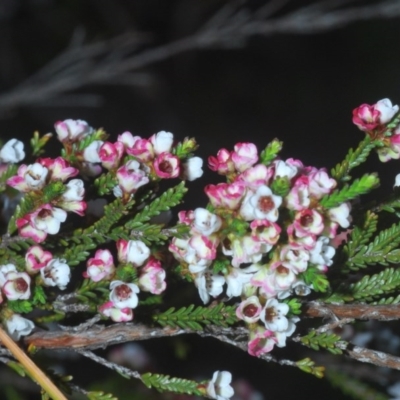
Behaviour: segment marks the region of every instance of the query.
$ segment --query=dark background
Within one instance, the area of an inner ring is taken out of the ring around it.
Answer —
[[[22,95],[12,98],[18,86],[60,54],[71,44],[71,38],[82,38],[82,46],[127,34],[138,38],[139,44],[119,57],[130,57],[194,34],[227,2],[212,0],[134,0],[130,1],[116,0],[0,0],[0,138],[16,137],[28,139],[36,129],[42,133],[51,132],[55,121],[69,118],[86,120],[94,127],[102,127],[114,137],[126,130],[145,137],[161,130],[172,131],[179,140],[187,136],[197,138],[200,145],[199,153],[203,158],[215,153],[222,147],[232,148],[237,141],[251,141],[262,147],[275,136],[284,141],[283,157],[299,158],[307,165],[331,167],[343,158],[349,146],[355,146],[364,136],[351,122],[351,112],[356,106],[388,97],[395,103],[400,102],[400,18],[379,18],[345,24],[334,29],[308,33],[306,29],[295,32],[284,31],[269,35],[250,35],[240,38],[232,36],[222,47],[218,45],[185,51],[134,70],[133,75],[104,80],[57,93],[44,99],[40,95],[40,83],[47,84],[53,75],[45,75]],[[317,390],[326,399],[346,398],[326,383],[289,368],[266,364],[247,355],[209,340],[192,339],[144,344],[155,361],[155,370],[177,376],[207,378],[217,369],[231,369],[235,379],[245,379],[267,399],[288,399],[295,395],[305,399],[316,397]],[[382,188],[390,188],[400,168],[396,163],[382,165],[372,159],[370,167],[383,173]],[[80,381],[93,380],[110,375],[92,364],[81,360],[78,365],[85,366]],[[185,207],[201,206],[202,187],[211,176],[207,173],[202,182],[190,184],[195,195],[189,198]],[[311,2],[292,1],[274,14],[273,18],[280,18]],[[79,66],[89,79],[91,72],[109,56],[105,54]],[[251,1],[241,7],[255,12],[265,1]],[[354,1],[348,6],[373,6],[381,2]],[[169,360],[179,348],[184,348],[185,359]],[[295,360],[301,357],[295,346],[289,356]]]

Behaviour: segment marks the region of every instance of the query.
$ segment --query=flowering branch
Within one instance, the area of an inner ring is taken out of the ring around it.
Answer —
[[[56,136],[63,146],[60,158],[39,158],[32,164],[22,164],[9,176],[10,166],[25,158],[24,144],[13,138],[0,149],[0,172],[5,188],[19,192],[22,200],[14,210],[7,210],[10,216],[0,247],[0,319],[6,331],[16,341],[23,337],[29,349],[72,349],[110,368],[127,374],[160,391],[201,395],[220,400],[229,399],[233,394],[230,372],[216,370],[211,380],[200,382],[125,369],[94,354],[92,350],[130,341],[148,340],[195,333],[201,337],[212,337],[267,361],[298,368],[317,377],[324,376],[324,369],[308,357],[298,361],[277,358],[271,354],[275,347],[285,347],[288,339],[316,350],[346,355],[356,360],[395,369],[400,367],[398,357],[356,345],[332,331],[356,320],[399,320],[400,272],[389,265],[400,263],[400,225],[397,221],[400,195],[397,190],[379,206],[358,205],[354,200],[376,189],[380,180],[375,172],[352,180],[350,172],[365,161],[374,149],[383,162],[400,158],[400,108],[384,98],[372,106],[364,104],[353,111],[353,122],[368,136],[332,170],[333,179],[325,169],[304,165],[300,160],[279,158],[282,142],[275,139],[260,153],[253,143],[237,143],[232,151],[222,149],[208,160],[210,169],[224,177],[226,182],[207,185],[204,190],[210,201],[205,208],[178,212],[177,221],[171,222],[170,209],[181,203],[187,190],[185,183],[201,177],[203,161],[194,155],[197,145],[192,137],[176,143],[171,132],[161,131],[147,139],[124,132],[112,143],[104,129],[95,130],[82,120],[66,120],[55,123]],[[203,305],[187,304],[179,308],[174,307],[174,286],[183,280],[196,288]],[[80,323],[73,327],[60,325],[60,331],[31,333],[38,324],[65,320],[73,312]],[[25,367],[40,375],[25,356],[21,359],[15,342],[5,336],[3,343]],[[35,135],[32,141],[32,151],[39,154],[50,138]],[[329,319],[319,327],[298,326],[298,322],[311,318]],[[43,377],[39,377],[41,386],[53,396],[59,396]],[[89,399],[100,399],[112,395],[86,392]],[[73,267],[77,272],[75,281],[70,281]],[[315,301],[305,301],[311,293]],[[115,323],[105,327],[103,320]]]

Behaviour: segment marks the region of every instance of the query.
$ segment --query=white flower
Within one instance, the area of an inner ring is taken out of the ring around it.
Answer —
[[[397,174],[395,178],[395,182],[394,187],[396,187],[400,186],[400,174]]]
[[[333,208],[329,209],[328,213],[330,218],[333,222],[337,222],[342,228],[348,228],[350,224],[351,220],[351,217],[350,212],[351,208],[350,203],[346,202],[344,204],[343,202],[340,206]]]
[[[399,110],[399,106],[397,105],[392,105],[391,101],[387,98],[380,100],[375,104],[375,109],[379,111],[380,111],[381,115],[380,116],[380,120],[381,124],[385,124],[389,122]]]
[[[281,160],[277,160],[272,163],[275,167],[275,171],[274,176],[275,178],[280,177],[285,177],[289,179],[290,180],[291,179],[297,174],[298,170],[297,166],[288,164],[285,161]]]
[[[82,180],[80,179],[72,179],[66,185],[67,189],[62,195],[63,199],[67,201],[82,201],[84,197],[85,191],[84,184]]]
[[[60,228],[61,222],[65,222],[67,215],[66,211],[56,207],[53,207],[49,204],[45,204],[39,209],[34,213],[33,222],[36,228],[41,231],[45,232],[49,234],[57,234]]]
[[[70,280],[70,267],[66,264],[66,260],[57,258],[50,261],[45,267],[40,269],[40,273],[45,285],[55,287],[53,286],[58,286],[60,290],[65,290],[66,287]]]
[[[269,187],[265,185],[261,185],[254,194],[250,190],[245,197],[242,204],[240,211],[241,216],[247,221],[255,219],[264,219],[268,220],[272,222],[276,222],[279,216],[278,209],[282,202],[282,197],[274,195]]]
[[[0,266],[0,288],[4,285],[7,280],[7,274],[11,272],[17,272],[16,266],[13,264],[6,264]]]
[[[222,224],[221,218],[214,214],[203,208],[198,208],[194,210],[193,216],[194,214],[193,227],[197,233],[206,236],[208,236],[215,232],[219,230]]]
[[[29,299],[31,294],[30,287],[31,277],[25,272],[10,272],[6,274],[6,279],[7,279],[2,288],[3,291],[9,300],[24,300]]]
[[[24,172],[24,177],[25,181],[29,188],[34,189],[41,189],[44,187],[48,173],[48,169],[42,165],[38,163],[35,163],[28,166],[25,173]]]
[[[153,146],[155,154],[159,155],[160,154],[164,152],[170,152],[173,142],[173,135],[171,132],[161,131],[151,137],[150,140]]]
[[[147,259],[149,258],[150,254],[150,249],[141,241],[134,241],[130,240],[128,243],[126,256],[127,260],[127,262],[134,264],[136,266],[142,266]]]
[[[285,317],[289,310],[289,306],[285,303],[279,303],[275,298],[268,300],[265,305],[261,313],[260,318],[263,321],[266,328],[267,329],[274,332],[282,332],[287,330],[289,325],[288,319]]]
[[[204,304],[208,303],[210,299],[210,295],[215,298],[221,294],[223,290],[223,286],[225,282],[225,277],[218,275],[212,275],[208,272],[198,274],[194,281],[198,289],[200,297]]]
[[[230,384],[232,380],[232,376],[230,372],[226,371],[215,371],[212,379],[209,383],[207,387],[207,393],[212,399],[223,400],[227,400],[231,398],[234,394],[234,390]]]
[[[294,332],[296,328],[296,327],[295,323],[299,321],[301,319],[298,317],[293,317],[288,320],[288,325],[286,330],[280,331],[275,332],[275,335],[278,341],[277,344],[278,347],[285,347],[286,345],[286,338],[291,336]]]
[[[111,291],[109,297],[110,301],[114,304],[115,307],[119,309],[130,308],[132,309],[137,307],[138,303],[138,298],[137,294],[140,290],[136,284],[130,283],[126,283],[122,281],[117,280],[110,283],[110,289]]]
[[[21,336],[29,335],[35,326],[33,322],[23,317],[18,314],[14,314],[11,318],[5,321],[5,325],[7,330],[11,337],[15,340],[19,340]]]
[[[203,174],[203,170],[202,168],[203,164],[203,160],[199,157],[191,157],[193,158],[189,158],[186,162],[182,164],[183,170],[183,177],[189,181],[192,181],[196,179],[201,177]]]
[[[83,153],[83,157],[85,161],[92,163],[97,163],[101,162],[101,160],[99,156],[99,151],[102,145],[103,145],[103,141],[98,140],[94,140],[88,147],[86,147]]]
[[[318,238],[318,239],[314,248],[310,252],[310,263],[314,264],[318,266],[331,266],[333,262],[332,259],[335,254],[335,248],[329,245],[329,238],[322,236]]]
[[[0,151],[0,161],[4,163],[17,163],[23,160],[25,156],[24,148],[24,144],[22,142],[18,140],[13,138],[4,144]]]

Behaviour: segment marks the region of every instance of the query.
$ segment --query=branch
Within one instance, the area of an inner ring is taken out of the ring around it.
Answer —
[[[144,68],[187,51],[214,47],[227,48],[242,46],[249,37],[256,35],[270,36],[276,34],[312,34],[338,28],[356,21],[364,20],[396,18],[400,16],[400,2],[396,0],[379,1],[375,4],[350,8],[345,6],[352,0],[331,0],[318,2],[298,9],[278,17],[273,16],[282,9],[287,0],[271,0],[259,9],[253,12],[246,8],[240,7],[241,2],[230,2],[221,9],[193,35],[164,45],[140,51],[138,46],[144,43],[143,35],[125,35],[92,44],[82,44],[81,39],[24,82],[7,92],[0,94],[0,109],[4,113],[22,106],[44,105],[48,106],[52,105],[97,107],[102,99],[91,94],[68,95],[64,94],[89,85],[103,84],[146,85],[149,81],[149,76],[138,72]]]

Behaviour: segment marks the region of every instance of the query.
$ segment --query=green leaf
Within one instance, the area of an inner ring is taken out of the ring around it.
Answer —
[[[313,285],[314,290],[318,292],[323,292],[321,293],[327,292],[330,286],[328,281],[326,275],[321,272],[318,268],[314,266],[310,266],[306,271],[299,275],[303,278],[303,279],[306,284],[309,285]]]
[[[277,156],[278,154],[281,150],[283,146],[283,142],[282,142],[277,139],[275,139],[269,143],[265,149],[261,152],[260,157],[260,162],[265,165],[269,165]]]
[[[358,252],[352,256],[349,257],[346,264],[350,269],[355,270],[365,267],[369,265],[374,265],[378,264],[386,266],[390,263],[398,263],[400,260],[400,253],[397,248],[400,244],[400,223],[396,224],[393,224],[390,228],[380,231],[372,243],[358,247]]]
[[[20,314],[32,312],[33,308],[33,307],[30,301],[26,300],[16,300],[10,301],[10,299],[7,303],[8,308],[17,313],[22,313]]]
[[[367,193],[379,185],[379,179],[376,173],[366,174],[362,177],[353,181],[350,185],[346,185],[342,188],[336,190],[330,194],[323,197],[320,201],[321,206],[328,209],[336,207],[345,202],[353,199],[363,194]]]
[[[319,333],[315,330],[311,330],[306,336],[300,337],[301,343],[317,351],[321,348],[323,348],[327,350],[333,354],[341,354],[342,350],[336,346],[340,343],[345,343],[341,339],[341,337],[335,334],[331,333],[323,332],[325,333]]]
[[[101,391],[91,391],[86,393],[87,397],[90,400],[118,400],[118,398],[111,394],[105,393]]]
[[[197,395],[201,396],[202,392],[198,388],[199,384],[197,382],[179,378],[173,378],[167,375],[155,374],[147,373],[142,375],[142,380],[145,385],[149,388],[154,388],[160,392],[169,392],[186,394],[191,395]]]
[[[221,303],[214,307],[202,307],[200,306],[196,307],[193,305],[176,310],[172,307],[163,313],[159,314],[153,315],[153,320],[163,326],[180,327],[184,329],[202,330],[204,325],[212,324],[225,327],[233,324],[237,322],[236,311],[236,307],[232,306],[226,306],[222,303]]]
[[[301,314],[301,306],[302,306],[301,302],[297,299],[295,298],[289,299],[291,300],[285,299],[284,298],[283,303],[285,303],[289,306],[290,310],[289,309],[289,314],[293,315],[297,315]]]
[[[304,372],[309,373],[319,378],[325,377],[324,376],[325,367],[321,366],[316,366],[314,360],[313,362],[310,358],[306,358],[296,362],[296,364],[300,370],[301,369]]]
[[[172,153],[178,157],[180,159],[184,159],[190,157],[194,151],[198,148],[198,146],[195,139],[193,138],[189,138],[185,137],[183,141],[176,144],[172,150]]]
[[[368,135],[365,135],[365,138],[359,143],[358,147],[354,150],[350,149],[344,160],[334,168],[330,171],[333,178],[339,181],[345,182],[349,181],[352,177],[348,174],[352,169],[365,162],[371,151],[376,147],[376,143],[372,141]]]
[[[40,286],[36,285],[33,291],[33,295],[32,302],[34,305],[42,304],[42,305],[46,304],[46,301],[47,297],[42,286]]]
[[[159,215],[162,211],[166,211],[180,203],[184,195],[188,191],[185,187],[185,183],[181,181],[181,183],[174,187],[169,189],[163,193],[160,197],[155,198],[150,204],[144,207],[144,209],[137,213],[125,226],[126,229],[132,230],[141,228],[142,224],[148,221],[153,217]]]

